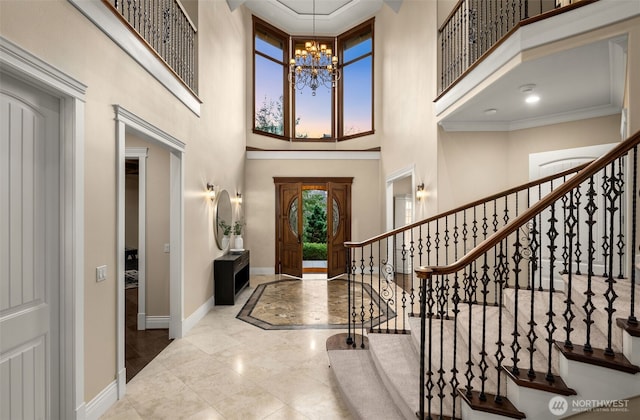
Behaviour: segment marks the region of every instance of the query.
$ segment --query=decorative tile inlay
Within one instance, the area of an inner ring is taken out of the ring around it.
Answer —
[[[295,329],[336,329],[347,328],[349,319],[348,304],[347,281],[340,279],[326,281],[316,280],[283,280],[262,284],[258,286],[240,312],[237,318],[266,330]],[[360,326],[360,318],[361,306],[364,306],[365,318],[365,328],[375,326],[397,316],[393,311],[381,309],[379,304],[384,307],[385,303],[375,291],[368,285],[364,284],[364,295],[362,285],[357,283],[355,287],[355,294],[352,286],[352,305],[356,306],[358,317],[356,327]],[[370,310],[373,305],[373,326],[369,320]]]

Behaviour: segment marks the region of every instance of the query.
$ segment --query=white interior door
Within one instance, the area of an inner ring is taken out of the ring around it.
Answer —
[[[46,419],[59,417],[59,310],[58,303],[60,260],[60,236],[59,107],[58,100],[22,83],[3,75],[1,87],[0,139],[0,419]]]
[[[617,145],[609,144],[531,154],[529,160],[530,181],[558,173],[575,167],[598,158]],[[603,250],[603,242],[606,211],[604,210],[605,206],[602,202],[597,202],[598,209],[594,215],[596,222],[594,226],[594,246],[596,250]],[[582,195],[580,204],[579,225],[579,235],[583,243],[588,234],[586,222],[588,216],[585,210],[587,185],[583,184],[581,191]],[[542,254],[541,268],[543,277],[549,278],[549,271],[548,238],[543,234],[541,246]],[[561,241],[564,235],[563,218],[567,216],[563,214],[562,206],[558,205],[556,209],[555,218],[560,221],[556,227],[559,233],[557,241]],[[601,252],[597,252],[593,262],[594,274],[603,275],[605,268],[605,262]],[[582,250],[580,268],[581,272],[587,274],[587,248]],[[594,178],[594,185],[600,198],[602,193],[602,174],[598,173]],[[547,232],[549,227],[549,209],[542,214],[542,232]],[[554,282],[554,288],[562,290],[564,283],[557,277]],[[562,261],[557,260],[555,264],[555,274],[562,269]],[[557,243],[557,257],[561,257],[563,243]],[[543,196],[550,192],[550,187],[546,185],[542,191]]]

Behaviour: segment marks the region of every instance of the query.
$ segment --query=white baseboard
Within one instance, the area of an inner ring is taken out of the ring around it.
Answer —
[[[273,267],[250,267],[250,275],[275,275],[275,268]]]
[[[117,382],[113,381],[86,405],[85,418],[88,420],[96,420],[106,413],[111,406],[117,402],[118,398],[118,389]]]
[[[183,322],[182,330],[183,336],[186,334],[214,307],[214,297],[212,296],[202,305],[187,318]]]
[[[170,317],[168,316],[146,316],[146,329],[169,329]]]

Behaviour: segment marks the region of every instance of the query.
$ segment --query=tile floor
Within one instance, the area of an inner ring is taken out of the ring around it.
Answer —
[[[325,345],[327,338],[344,330],[264,330],[237,319],[237,314],[258,284],[275,280],[274,276],[251,276],[251,287],[242,292],[236,305],[214,307],[184,338],[175,340],[127,384],[126,395],[104,415],[102,419],[244,419],[347,419],[351,418],[330,371]]]

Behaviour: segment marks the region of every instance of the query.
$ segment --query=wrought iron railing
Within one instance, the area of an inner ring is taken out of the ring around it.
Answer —
[[[460,78],[463,74],[512,31],[532,18],[540,16],[554,10],[568,10],[567,6],[587,4],[596,0],[459,0],[456,5],[439,30],[441,76],[440,81],[440,92],[444,91]]]
[[[617,321],[635,326],[636,273],[633,267],[634,253],[638,252],[638,147],[640,136],[640,131],[596,161],[507,191],[359,243],[346,243],[349,261],[348,276],[351,287],[360,282],[378,291],[377,303],[349,298],[350,323],[346,342],[354,347],[364,347],[366,333],[408,333],[411,316],[420,316],[420,330],[410,332],[421,336],[420,365],[420,407],[416,407],[420,418],[460,417],[460,400],[491,401],[499,407],[506,398],[505,375],[551,384],[558,383],[557,352],[569,350],[586,355],[600,353],[615,360],[619,345],[614,339]],[[374,305],[394,312],[396,317],[381,324],[374,323]]]
[[[188,88],[197,94],[196,45],[196,28],[178,0],[102,0],[127,24]]]

